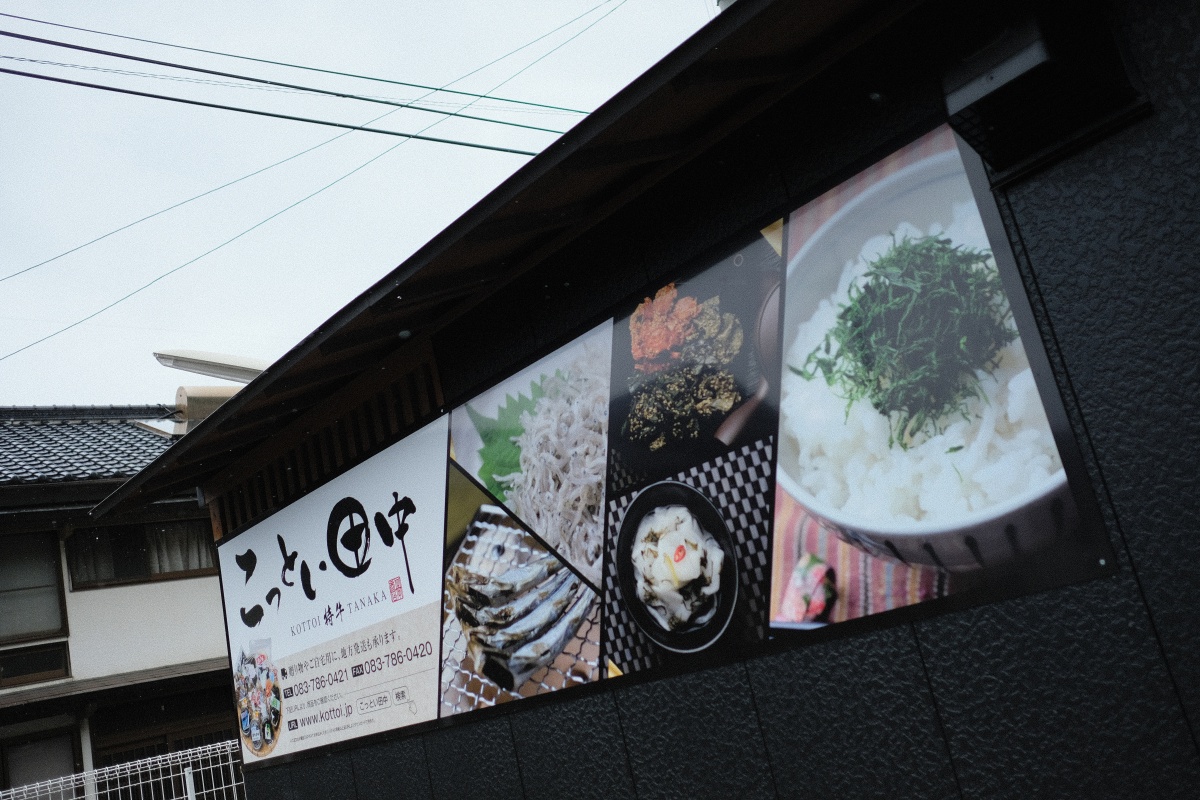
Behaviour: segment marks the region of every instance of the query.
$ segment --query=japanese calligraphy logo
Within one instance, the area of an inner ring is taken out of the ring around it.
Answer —
[[[327,528],[327,547],[329,556],[334,567],[348,578],[354,578],[364,573],[370,565],[369,553],[371,536],[365,510],[361,502],[353,497],[345,497],[334,506],[329,516]],[[344,554],[348,554],[352,563],[348,563]]]
[[[326,549],[330,564],[345,577],[353,579],[365,573],[371,565],[372,532],[366,509],[358,499],[347,495],[331,508],[326,527]],[[398,541],[404,558],[410,593],[415,592],[405,541],[410,526],[407,520],[417,509],[410,497],[392,491],[393,502],[387,514],[376,512],[373,521],[379,539],[389,549]],[[295,587],[295,581],[291,579],[299,559],[300,584],[305,596],[311,602],[318,596],[308,561],[299,558],[300,552],[290,550],[282,535],[277,535],[276,539],[283,559],[280,582],[284,587]],[[243,571],[247,585],[257,569],[258,557],[252,549],[235,556],[235,563]],[[261,603],[248,608],[240,608],[240,615],[244,625],[253,629],[262,621],[265,611]],[[389,589],[393,603],[404,598],[404,584],[398,577],[389,580]],[[265,602],[280,608],[283,592],[279,587],[273,587],[266,593]],[[322,559],[316,567],[323,572],[328,564]],[[332,624],[332,611],[327,611],[326,624]],[[389,517],[395,517],[395,530],[389,521]],[[342,607],[339,602],[337,616],[341,616]],[[320,625],[320,619],[314,618],[313,623]]]

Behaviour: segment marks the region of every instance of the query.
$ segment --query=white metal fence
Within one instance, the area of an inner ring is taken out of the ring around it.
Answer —
[[[183,750],[0,791],[0,800],[245,800],[239,743],[234,740]]]

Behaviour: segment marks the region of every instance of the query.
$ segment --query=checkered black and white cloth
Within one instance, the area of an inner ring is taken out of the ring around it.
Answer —
[[[761,641],[764,637],[770,586],[769,539],[769,515],[772,486],[771,471],[774,437],[768,437],[677,474],[673,478],[698,490],[712,501],[728,525],[736,544],[739,587],[747,601],[735,611],[743,618],[734,621]],[[604,589],[604,652],[613,663],[626,673],[652,668],[661,664],[661,656],[656,646],[638,628],[625,607],[618,581],[615,554],[617,534],[626,510],[639,492],[630,490],[607,502]]]

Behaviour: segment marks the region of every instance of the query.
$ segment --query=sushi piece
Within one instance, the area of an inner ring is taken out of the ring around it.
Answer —
[[[791,622],[819,622],[827,619],[837,596],[834,571],[827,563],[810,553],[803,553],[796,563],[784,592],[780,608],[781,619]]]

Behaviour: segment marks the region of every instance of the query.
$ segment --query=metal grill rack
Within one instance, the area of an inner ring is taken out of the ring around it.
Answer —
[[[102,768],[0,791],[0,800],[175,800],[245,800],[239,745],[237,741],[225,741]]]
[[[467,637],[454,611],[453,600],[447,591],[443,600],[443,657],[441,677],[441,715],[446,716],[595,681],[600,677],[600,604],[595,602],[575,636],[552,663],[536,672],[514,691],[508,691],[474,670],[467,652]],[[503,523],[508,520],[499,509],[484,507],[469,528],[452,564],[464,566],[470,563],[472,570],[489,577],[544,556],[545,548],[523,530]]]

